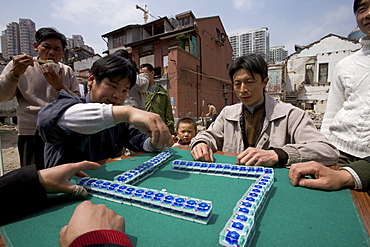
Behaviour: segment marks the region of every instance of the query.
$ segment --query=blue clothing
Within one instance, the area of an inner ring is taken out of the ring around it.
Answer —
[[[93,103],[89,94],[80,98],[72,96],[62,90],[57,100],[49,104],[41,109],[38,116],[37,126],[41,136],[46,143],[44,151],[45,168],[67,163],[78,162],[85,160],[94,161],[100,161],[109,158],[114,158],[120,156],[124,146],[125,147],[135,152],[144,151],[143,147],[144,141],[150,137],[143,133],[129,123],[125,122],[112,127],[90,135],[78,133],[69,129],[63,128],[57,123],[67,109],[76,104],[85,103]]]

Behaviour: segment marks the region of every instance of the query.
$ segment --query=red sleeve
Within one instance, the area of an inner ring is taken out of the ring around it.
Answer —
[[[88,232],[82,235],[81,235],[74,240],[70,246],[71,247],[80,247],[88,245],[97,244],[104,244],[108,243],[120,245],[127,247],[132,247],[132,245],[127,235],[120,231],[114,230],[98,230],[94,231]]]

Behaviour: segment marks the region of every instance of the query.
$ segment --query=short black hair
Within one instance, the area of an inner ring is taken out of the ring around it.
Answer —
[[[62,45],[63,50],[66,48],[67,44],[66,37],[62,34],[60,33],[56,30],[52,28],[40,28],[35,34],[35,39],[37,43],[38,44],[39,44],[45,40],[55,38],[60,40]]]
[[[126,59],[119,56],[112,55],[108,55],[94,62],[92,66],[90,71],[92,75],[94,75],[97,84],[99,84],[105,77],[111,80],[116,77],[119,77],[119,81],[124,78],[129,78],[130,82],[130,89],[135,85],[136,81],[136,72],[132,64]]]
[[[234,61],[230,67],[229,71],[229,75],[231,79],[232,83],[233,81],[233,77],[236,71],[240,69],[245,69],[249,71],[252,75],[252,77],[254,73],[260,74],[263,80],[268,77],[268,67],[267,63],[263,54],[253,53],[248,55],[239,57]]]
[[[118,49],[120,50],[116,50],[113,54],[113,55],[120,56],[127,59],[131,62],[132,58],[131,54],[126,50],[122,49]]]
[[[146,69],[150,72],[154,71],[154,67],[150,64],[149,63],[145,63],[145,64],[140,65],[140,68],[148,68]]]
[[[131,62],[134,67],[136,72],[139,73],[139,69],[137,67],[136,62],[132,59],[132,55],[128,51],[123,49],[118,49],[120,50],[116,50],[113,54],[114,55],[122,57],[126,59],[130,62]]]
[[[192,124],[194,127],[196,132],[197,130],[197,125],[195,121],[196,120],[192,120],[194,119],[187,117],[183,117],[185,118],[181,118],[177,123],[176,127],[176,131],[177,131],[179,126],[181,123],[185,123]]]

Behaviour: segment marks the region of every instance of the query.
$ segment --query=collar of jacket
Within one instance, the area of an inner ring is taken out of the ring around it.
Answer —
[[[272,121],[276,119],[284,117],[286,115],[285,112],[281,111],[276,111],[275,108],[277,107],[278,103],[275,99],[266,93],[264,95],[265,113],[266,111],[265,119],[268,121]],[[236,110],[231,112],[229,116],[226,117],[227,120],[234,121],[239,121],[241,114],[242,116],[243,110],[243,104],[241,103],[237,103],[239,104],[236,104],[237,109]]]
[[[153,93],[166,95],[166,93],[164,89],[161,85],[158,85],[154,87],[153,91],[148,91],[150,90],[146,91],[150,94]]]

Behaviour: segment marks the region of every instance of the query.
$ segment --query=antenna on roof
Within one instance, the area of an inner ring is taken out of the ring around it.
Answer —
[[[149,14],[152,18],[156,19],[156,17],[149,13],[149,9],[148,11],[147,6],[146,4],[144,8],[143,8],[137,5],[136,4],[136,9],[138,9],[142,11],[143,11],[144,15],[143,17],[144,21],[144,23],[147,23],[148,17]]]

